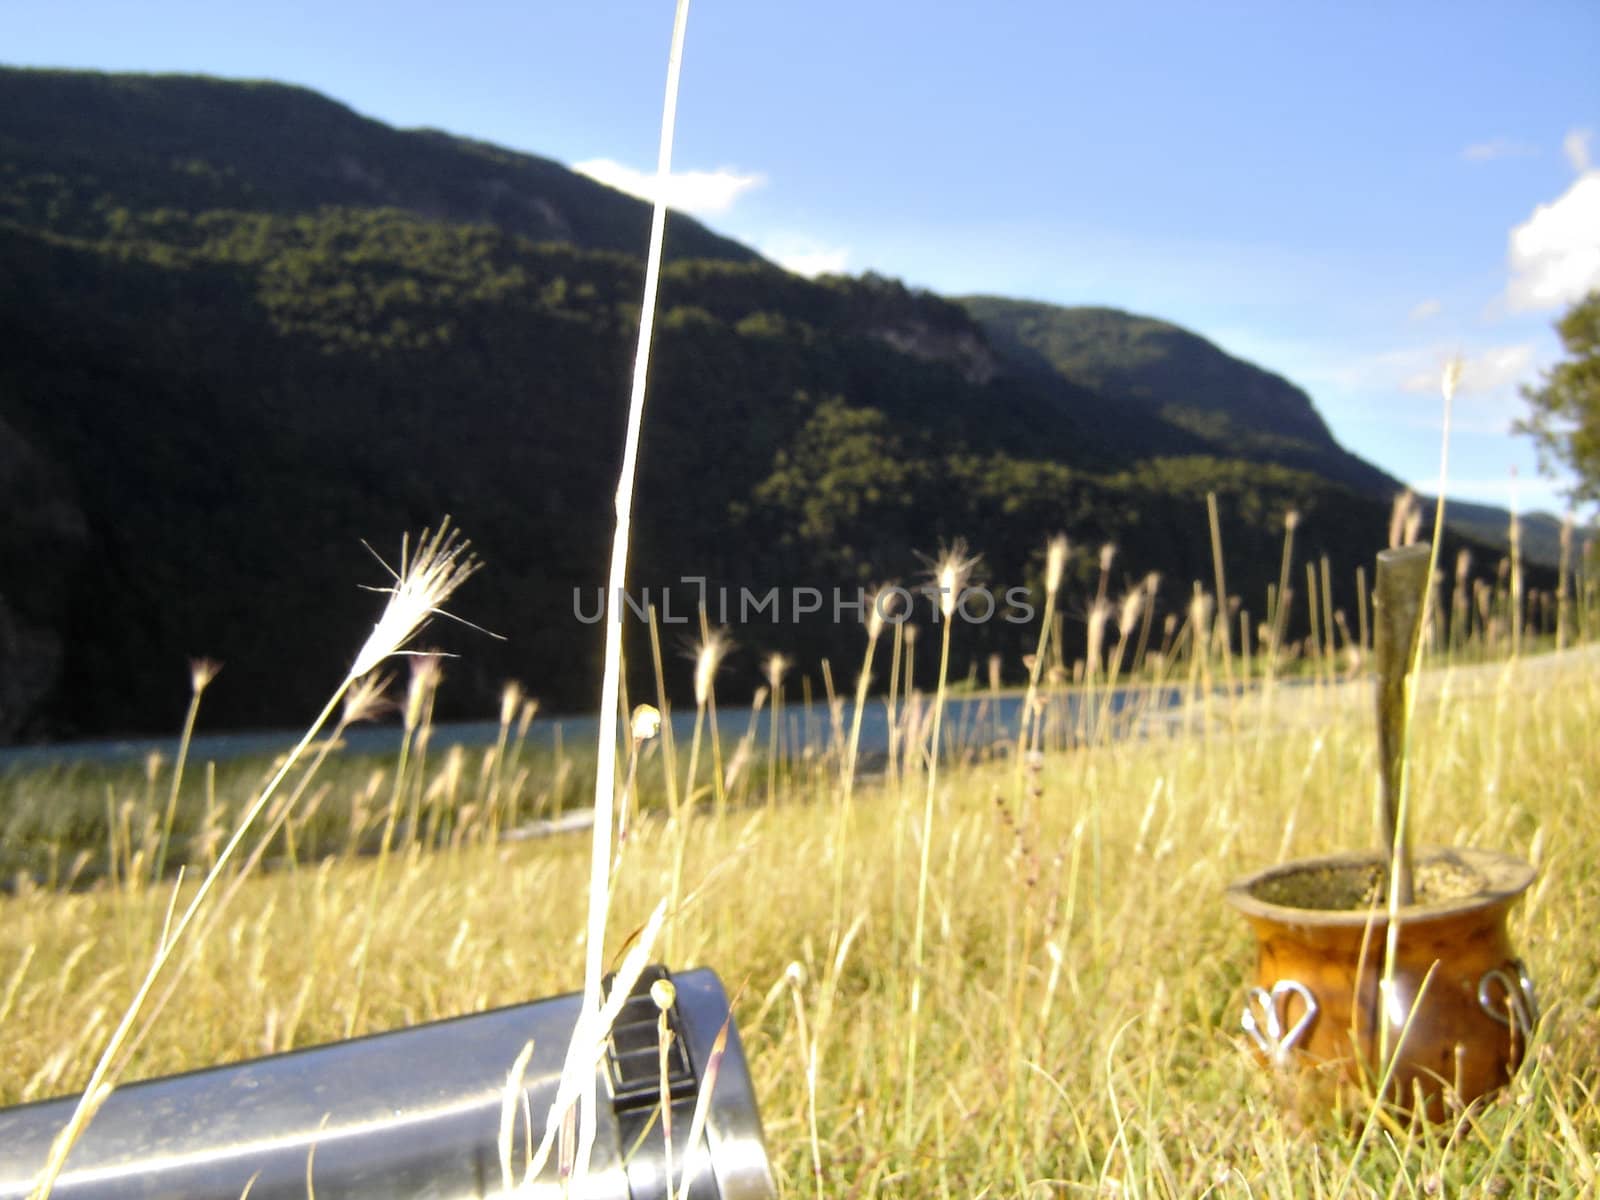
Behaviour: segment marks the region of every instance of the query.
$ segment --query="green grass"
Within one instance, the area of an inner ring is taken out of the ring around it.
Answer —
[[[1373,845],[1374,746],[1368,688],[1297,688],[1292,702],[1208,704],[1207,733],[1048,753],[1017,795],[1008,764],[946,765],[935,800],[912,1137],[902,1138],[911,957],[925,778],[912,770],[894,790],[858,782],[850,822],[837,820],[838,772],[796,772],[769,810],[758,770],[719,825],[702,804],[683,830],[654,815],[633,825],[614,886],[611,955],[667,891],[683,833],[686,906],[674,919],[674,966],[713,965],[730,985],[784,1194],[815,1194],[805,1067],[812,1054],[823,1195],[1335,1196],[1353,1169],[1348,1195],[1584,1195],[1600,1169],[1600,1068],[1594,1060],[1600,975],[1586,916],[1600,907],[1600,838],[1592,812],[1600,784],[1600,675],[1592,651],[1559,669],[1550,659],[1434,674],[1421,699],[1414,775],[1417,840],[1491,846],[1534,857],[1541,876],[1513,917],[1513,934],[1547,1010],[1529,1066],[1452,1137],[1380,1129],[1358,1147],[1358,1130],[1282,1116],[1237,1027],[1253,943],[1221,897],[1231,878],[1281,858]],[[575,835],[522,844],[462,836],[433,851],[406,842],[372,905],[373,861],[343,853],[251,879],[192,951],[180,988],[133,1057],[129,1078],[174,1071],[573,989],[581,979],[588,837]],[[26,886],[0,904],[0,1103],[36,1098],[79,1087],[146,967],[169,896],[123,875],[77,895]],[[88,808],[106,787],[135,831],[165,805],[166,785],[82,770],[54,779]],[[320,811],[335,824],[371,786],[370,765],[349,764],[326,773]],[[537,795],[548,761],[532,763],[521,796]],[[190,812],[205,773],[191,766],[182,812]],[[426,792],[447,769],[432,758],[418,781]],[[660,786],[654,749],[639,769],[646,786]],[[364,987],[352,987],[370,920]],[[468,755],[461,788],[476,786],[477,755]],[[809,1043],[799,1036],[795,996],[804,1004]]]

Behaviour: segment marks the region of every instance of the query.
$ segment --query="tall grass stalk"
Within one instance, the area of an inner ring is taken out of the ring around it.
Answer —
[[[426,687],[423,676],[413,673],[408,693],[393,780],[377,851],[377,859],[367,899],[365,923],[355,962],[356,977],[352,990],[352,999],[347,1016],[345,1037],[351,1037],[359,1019],[363,1002],[371,939],[381,906],[387,867],[393,844],[403,797],[407,790],[407,767],[425,697],[423,693]],[[412,837],[416,839],[417,831],[413,826]]]
[[[776,803],[779,763],[782,743],[783,703],[783,682],[791,664],[784,655],[774,652],[766,658],[763,667],[772,702],[769,725],[766,783],[766,803],[769,809]]]
[[[887,753],[886,778],[891,794],[897,793],[900,774],[898,763],[899,735],[899,686],[904,644],[904,614],[897,614],[893,622],[893,631],[891,649],[891,664],[888,689],[884,699],[887,733]]]
[[[1511,652],[1514,658],[1521,654],[1524,632],[1524,582],[1521,546],[1521,522],[1518,509],[1517,483],[1516,471],[1513,466],[1508,535],[1510,566],[1510,592],[1509,596]]]
[[[220,664],[208,659],[202,658],[191,661],[191,698],[186,711],[173,770],[172,781],[162,822],[160,841],[152,870],[152,881],[158,883],[164,876],[171,835],[186,762],[202,695],[220,669]]]
[[[1207,496],[1208,521],[1213,559],[1217,604],[1217,623],[1224,680],[1231,690],[1233,679],[1229,602],[1225,576],[1221,527],[1215,491],[1208,491]]]
[[[1276,594],[1269,615],[1271,638],[1269,654],[1269,674],[1275,674],[1287,629],[1288,599],[1294,540],[1300,517],[1298,510],[1291,509],[1284,516],[1284,535],[1279,577]]]
[[[861,726],[866,704],[876,646],[882,633],[884,618],[879,609],[879,598],[875,594],[869,601],[871,605],[866,620],[867,644],[857,682],[844,772],[843,787],[844,803],[847,809],[851,803],[856,775]]]
[[[663,770],[663,780],[668,806],[669,817],[676,819],[680,810],[677,787],[675,745],[671,719],[671,709],[666,693],[665,674],[655,606],[649,607],[649,628],[654,676],[657,695],[657,707],[661,715],[661,754]]]
[[[634,489],[661,263],[666,213],[666,182],[670,176],[678,88],[689,0],[677,0],[666,82],[648,256],[621,469],[615,504],[616,517],[605,596],[622,597],[626,584]],[[600,1017],[604,945],[609,900],[623,612],[617,610],[606,623],[596,769],[582,1014],[594,1022]],[[571,1074],[577,1076],[579,1121],[574,1169],[578,1180],[586,1176],[596,1133],[597,1099],[593,1058],[583,1059],[576,1031],[562,1082]],[[560,1125],[566,1109],[553,1102],[547,1122],[547,1135]]]
[[[909,1146],[915,1139],[915,1107],[917,1046],[922,987],[927,898],[935,805],[940,761],[940,740],[946,690],[951,632],[958,600],[976,560],[967,558],[965,544],[957,540],[941,557],[934,571],[942,620],[940,660],[932,719],[931,746],[928,759],[926,796],[921,834],[921,850],[914,924],[902,1137]]]
[[[1020,796],[1023,765],[1029,751],[1039,748],[1040,717],[1036,710],[1039,680],[1045,664],[1049,637],[1053,624],[1057,599],[1069,549],[1068,540],[1062,535],[1055,535],[1047,544],[1044,580],[1046,596],[1035,653],[1028,665],[1028,682],[1019,719],[1019,729],[1013,773],[1015,791]]]

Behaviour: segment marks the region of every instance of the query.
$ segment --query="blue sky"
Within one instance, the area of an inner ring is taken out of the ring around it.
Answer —
[[[1346,446],[1423,488],[1437,481],[1441,409],[1436,378],[1454,353],[1467,361],[1451,439],[1451,494],[1505,504],[1515,467],[1521,508],[1560,506],[1527,441],[1506,432],[1523,405],[1516,391],[1560,354],[1552,323],[1600,274],[1600,9],[1596,4],[1185,4],[758,2],[695,0],[689,21],[677,139],[678,197],[709,224],[801,269],[877,270],[946,293],[981,291],[1073,304],[1106,304],[1178,322],[1305,387]],[[0,12],[0,59],[17,64],[188,71],[301,82],[394,125],[439,127],[552,157],[634,189],[654,163],[672,0],[592,0],[588,3],[198,3],[59,0]]]

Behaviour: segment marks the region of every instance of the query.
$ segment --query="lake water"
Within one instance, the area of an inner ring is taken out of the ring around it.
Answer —
[[[177,750],[176,737],[107,739],[0,748],[0,772],[81,763],[108,765],[140,763],[154,752],[170,759]],[[1008,692],[996,699],[985,694],[948,697],[944,721],[944,743],[962,749],[1015,738],[1023,696]],[[291,749],[302,732],[290,730],[194,736],[190,751],[191,762],[223,762],[246,757],[273,756]],[[792,755],[825,750],[835,735],[825,702],[810,705],[786,704],[783,711],[783,731]],[[570,749],[593,745],[598,733],[598,717],[582,714],[539,716],[530,727],[526,745],[553,749],[559,741]],[[432,754],[457,744],[468,750],[493,746],[500,733],[496,721],[435,724],[429,749]],[[1121,714],[1134,707],[1145,713],[1175,709],[1183,695],[1179,687],[1120,687],[1111,696],[1110,713]],[[345,731],[347,753],[389,755],[398,751],[402,732],[397,724],[361,724]],[[868,761],[888,750],[888,715],[882,699],[869,699],[863,712],[859,752]],[[750,707],[718,708],[718,724],[725,750],[742,738],[751,725]],[[672,712],[673,737],[684,746],[692,738],[695,714],[689,709]],[[755,749],[763,750],[770,739],[771,707],[767,705],[756,717]],[[1080,693],[1065,695],[1068,725],[1076,726],[1080,709]],[[842,707],[840,725],[847,737],[855,706],[847,701]],[[1126,732],[1124,722],[1109,727],[1113,736]]]

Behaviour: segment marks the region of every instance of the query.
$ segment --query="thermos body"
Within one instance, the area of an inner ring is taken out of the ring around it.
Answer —
[[[530,1038],[534,1043],[514,1124],[510,1167],[519,1184],[530,1153],[525,1112],[532,1115],[537,1146],[581,1008],[581,995],[573,994],[382,1034],[134,1084],[113,1092],[70,1155],[52,1194],[61,1200],[187,1198],[278,1200],[308,1197],[465,1199],[500,1194],[503,1184],[500,1135],[508,1072]],[[763,1200],[776,1194],[749,1072],[721,983],[709,968],[674,974],[671,1186],[662,1127],[655,1009],[644,988],[667,973],[652,967],[625,1007],[598,1072],[598,1130],[588,1178],[565,1194],[600,1200],[653,1200],[670,1196],[687,1170],[691,1200]],[[71,1097],[0,1110],[0,1200],[25,1197],[77,1101]],[[694,1105],[716,1040],[726,1021],[726,1045],[715,1076],[705,1133],[696,1146],[686,1146]],[[563,1195],[555,1156],[522,1196]]]

